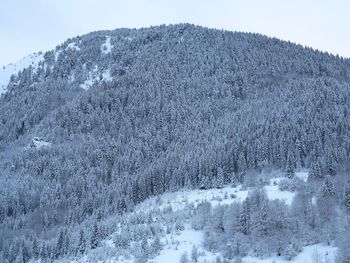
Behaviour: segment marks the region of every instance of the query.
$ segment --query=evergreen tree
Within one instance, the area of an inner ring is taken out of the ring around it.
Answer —
[[[86,241],[84,231],[81,229],[80,228],[78,243],[77,251],[78,255],[83,255],[86,250]]]
[[[63,255],[63,248],[65,236],[64,238],[64,232],[62,228],[59,233],[59,235],[56,243],[55,252],[55,258],[58,258]]]
[[[49,259],[49,254],[47,246],[44,242],[41,248],[40,254],[40,258],[45,261],[48,257]]]
[[[99,240],[99,231],[98,226],[96,221],[93,226],[93,230],[90,242],[90,246],[93,250],[94,249],[98,246]]]
[[[40,251],[38,241],[36,237],[34,237],[32,243],[32,255],[34,259],[37,259],[39,257],[40,253]]]
[[[319,159],[316,160],[316,161],[312,163],[310,169],[309,173],[309,177],[307,177],[311,180],[320,180],[324,178],[324,176],[322,172],[321,163]]]
[[[346,212],[350,212],[350,182],[349,180],[345,188],[343,200],[345,208],[348,211]]]
[[[336,164],[335,157],[333,151],[329,154],[328,154],[326,163],[327,167],[327,171],[329,175],[334,176],[336,175]]]
[[[240,223],[241,229],[240,227],[241,232],[245,235],[249,235],[250,233],[250,223],[251,225],[250,218],[250,204],[249,197],[248,197],[243,201],[242,206],[242,207],[240,215]]]
[[[290,152],[289,151],[288,155],[286,167],[286,174],[289,179],[292,179],[295,175],[295,160],[294,155]]]
[[[326,176],[322,189],[322,195],[325,196],[334,196],[335,194],[335,189],[333,184],[329,176]]]
[[[199,258],[198,251],[198,250],[196,246],[193,246],[191,252],[191,260],[194,262],[198,262],[198,256]]]
[[[218,167],[217,171],[216,186],[218,188],[222,188],[224,184],[224,173],[222,168],[220,167]]]

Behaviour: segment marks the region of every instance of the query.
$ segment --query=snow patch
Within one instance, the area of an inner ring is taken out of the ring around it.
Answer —
[[[193,204],[196,206],[201,203],[205,201],[209,202],[214,206],[218,205],[231,204],[234,202],[241,202],[247,198],[248,194],[248,190],[243,190],[241,186],[233,187],[228,186],[221,189],[214,188],[210,189],[202,190],[184,190],[176,192],[170,193],[166,193],[158,197],[152,197],[137,206],[136,209],[143,211],[149,211],[155,208],[159,208],[161,210],[171,207],[173,211],[181,210],[185,208],[189,204]]]
[[[81,85],[80,83],[80,87],[84,89],[84,90],[88,90],[92,85],[99,82],[104,81],[108,82],[112,80],[112,75],[111,77],[110,72],[108,69],[102,72],[99,72],[97,66],[91,71],[93,72],[89,72],[89,76]]]
[[[337,261],[335,261],[337,249],[336,247],[328,246],[320,244],[313,245],[304,247],[302,252],[298,254],[295,258],[289,261],[280,257],[268,257],[263,259],[255,257],[244,257],[243,260],[244,263],[269,263],[273,262],[278,263],[303,263],[307,262],[312,263],[310,262],[327,263],[333,263]]]
[[[56,51],[55,52],[55,61],[57,61],[59,56],[60,55],[62,51],[60,50]]]
[[[44,139],[38,137],[34,137],[31,142],[29,146],[29,148],[34,148],[39,149],[45,147],[50,147],[52,143],[44,141]]]
[[[307,182],[308,177],[309,173],[307,170],[302,170],[304,171],[300,171],[295,173],[296,177],[297,177],[301,180],[305,182]]]
[[[103,72],[102,75],[102,80],[104,81],[108,81],[106,82],[112,81],[113,78],[112,77],[110,74],[110,72],[111,71],[107,70]]]
[[[275,200],[277,199],[283,201],[288,205],[291,205],[295,195],[296,194],[288,191],[282,191],[280,190],[278,185],[280,181],[284,179],[285,178],[274,178],[270,180],[270,184],[264,187],[265,189],[269,200]]]
[[[150,262],[161,263],[165,262],[170,263],[176,263],[180,262],[181,257],[186,251],[190,258],[192,247],[195,246],[201,246],[203,241],[204,236],[202,232],[189,229],[181,232],[177,235],[167,235],[162,243],[166,243],[164,247],[161,251],[159,255]]]
[[[79,51],[81,50],[79,46],[74,42],[73,42],[69,44],[68,45],[66,49],[67,51],[67,49],[71,49]]]
[[[6,66],[1,67],[0,70],[0,94],[5,93],[7,89],[7,86],[10,80],[11,75],[16,74],[20,71],[30,66],[30,64],[33,68],[33,71],[37,69],[40,62],[44,60],[44,57],[42,53],[33,53],[23,58],[17,62],[16,63],[12,63]]]
[[[204,231],[198,231],[188,228],[184,229],[186,230],[174,234],[170,234],[166,235],[166,237],[162,239],[163,248],[160,252],[158,256],[153,259],[149,260],[149,262],[156,263],[165,263],[163,262],[172,263],[176,263],[180,262],[181,256],[187,253],[188,259],[192,258],[191,257],[191,253],[193,246],[197,247],[198,251],[198,259],[196,262],[202,263],[207,262],[212,262],[216,259],[216,254],[208,251],[203,248],[204,235]]]
[[[152,197],[146,200],[135,208],[140,211],[149,211],[155,208],[162,210],[171,207],[173,211],[183,210],[188,204],[192,204],[196,207],[197,205],[206,201],[211,203],[212,206],[223,205],[229,205],[235,202],[242,202],[247,198],[249,191],[251,191],[255,188],[249,188],[243,189],[241,184],[235,187],[229,186],[219,189],[215,188],[202,190],[184,190],[171,193],[166,193],[157,197]],[[287,191],[281,191],[278,186],[279,182],[285,178],[281,177],[270,179],[270,184],[264,187],[268,196],[269,200],[279,200],[284,201],[287,205],[291,205],[295,195],[295,193]]]
[[[113,44],[112,46],[110,40],[111,40],[110,36],[107,36],[106,41],[103,45],[102,43],[101,50],[101,51],[103,54],[107,54],[110,53],[113,47]]]

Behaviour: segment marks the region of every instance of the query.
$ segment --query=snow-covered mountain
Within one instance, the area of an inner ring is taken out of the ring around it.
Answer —
[[[350,255],[349,241],[350,185],[349,179],[350,147],[350,60],[257,34],[222,31],[184,24],[136,29],[122,29],[94,32],[67,40],[52,50],[25,59],[21,62],[2,69],[2,93],[0,97],[0,262],[65,262],[89,260],[95,262],[122,259],[139,262],[163,261],[166,257],[185,262],[196,259],[220,262],[261,261],[310,259],[310,251],[328,251],[328,255],[315,252],[316,257],[332,260],[336,250],[339,263]]]

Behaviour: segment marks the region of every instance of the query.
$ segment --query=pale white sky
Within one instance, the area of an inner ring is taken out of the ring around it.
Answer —
[[[69,38],[96,30],[113,29],[123,27],[145,27],[153,25],[187,22],[214,28],[260,33],[299,43],[346,57],[350,57],[350,0],[345,0],[0,0],[0,66],[16,61],[30,53],[49,50]]]

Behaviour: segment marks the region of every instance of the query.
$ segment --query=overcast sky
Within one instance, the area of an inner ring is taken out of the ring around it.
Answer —
[[[146,27],[152,25],[186,22],[214,28],[221,28],[236,31],[256,32],[299,43],[350,58],[350,0],[344,0],[0,0],[0,65],[5,65],[18,60],[27,54],[51,49],[68,38],[87,33],[92,31],[106,29],[113,29],[121,27]]]

